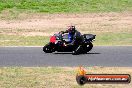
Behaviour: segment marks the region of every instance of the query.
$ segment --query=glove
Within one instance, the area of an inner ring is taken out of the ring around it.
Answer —
[[[61,31],[58,33],[63,34],[64,34],[64,31]]]

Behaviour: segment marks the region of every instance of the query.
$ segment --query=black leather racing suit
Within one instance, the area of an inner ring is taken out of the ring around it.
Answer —
[[[72,42],[67,45],[73,45],[80,44],[82,40],[81,35],[82,34],[78,31],[76,29],[74,33],[69,33],[71,37]],[[67,29],[65,32],[62,33],[68,33]]]

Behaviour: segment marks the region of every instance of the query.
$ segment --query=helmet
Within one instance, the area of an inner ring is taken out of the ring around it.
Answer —
[[[75,26],[69,26],[68,28],[68,32],[74,34],[75,32]]]

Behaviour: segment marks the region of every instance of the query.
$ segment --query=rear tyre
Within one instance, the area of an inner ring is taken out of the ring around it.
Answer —
[[[92,50],[93,46],[94,45],[90,42],[86,47],[87,47],[86,50],[87,48],[86,52],[88,52]]]

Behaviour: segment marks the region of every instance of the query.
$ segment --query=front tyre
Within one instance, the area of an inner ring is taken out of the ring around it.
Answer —
[[[46,53],[52,53],[53,51],[52,47],[51,49],[51,44],[49,43],[47,44],[43,47],[43,51]]]

